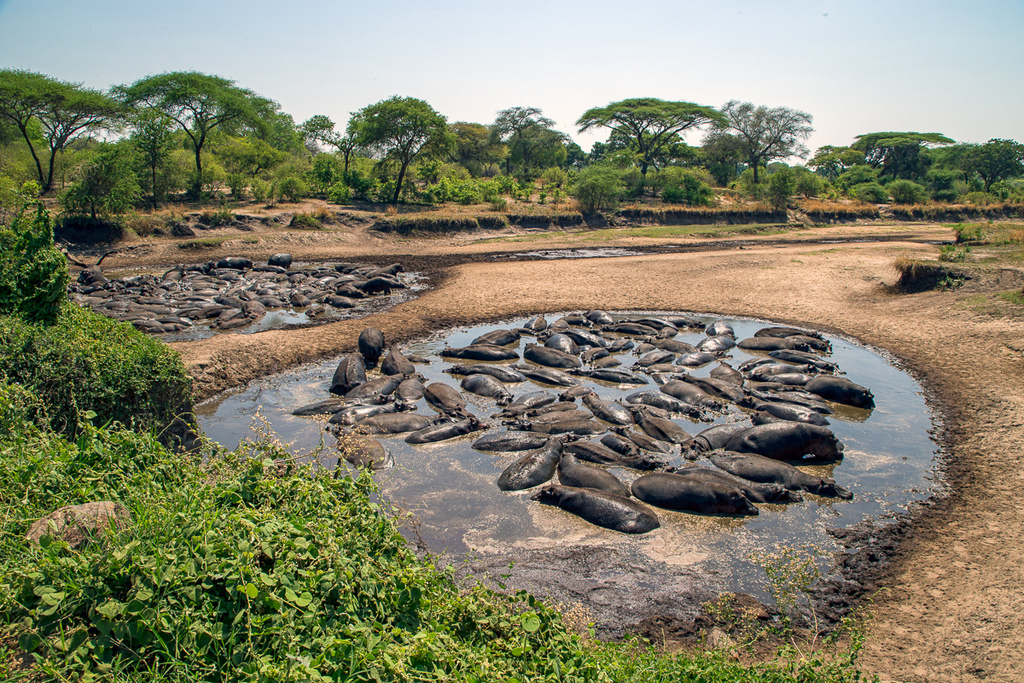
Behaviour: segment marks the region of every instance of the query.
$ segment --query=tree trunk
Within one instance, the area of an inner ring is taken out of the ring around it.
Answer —
[[[42,194],[46,194],[52,188],[55,162],[56,153],[51,149],[48,167],[48,174],[44,185]]]
[[[151,188],[152,194],[152,207],[155,211],[158,207],[157,196],[157,165],[155,162],[152,166],[152,184]]]
[[[197,199],[201,195],[202,181],[201,147],[196,143],[195,147],[196,177],[193,184],[192,192]]]
[[[393,204],[397,204],[399,199],[406,171],[409,161],[403,160],[392,201]]]

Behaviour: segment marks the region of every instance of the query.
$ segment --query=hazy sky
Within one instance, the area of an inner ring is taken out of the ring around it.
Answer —
[[[685,0],[588,1],[526,0],[507,2],[361,0],[268,2],[257,0],[0,0],[0,68],[20,68],[103,89],[161,72],[191,70],[220,75],[275,101],[299,123],[314,114],[328,114],[342,130],[352,112],[392,95],[423,98],[451,121],[492,122],[498,110],[514,106],[536,106],[587,149],[607,134],[578,136],[574,123],[586,109],[630,97],[657,97],[719,107],[731,99],[804,110],[813,116],[815,130],[808,147],[850,144],[857,134],[881,131],[940,132],[962,142],[982,142],[995,137],[1024,140],[1024,0],[859,0],[735,0],[729,3]]]

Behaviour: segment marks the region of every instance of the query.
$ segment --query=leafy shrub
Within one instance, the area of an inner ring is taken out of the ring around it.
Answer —
[[[292,218],[289,224],[289,227],[301,229],[310,229],[319,230],[323,227],[321,222],[315,216],[310,213],[304,212],[297,212]]]
[[[853,193],[856,198],[867,203],[883,203],[887,201],[889,197],[888,193],[885,188],[876,182],[869,182],[855,186]]]
[[[969,224],[965,225],[960,223],[952,226],[952,230],[956,233],[956,243],[961,244],[980,241],[984,236],[983,226],[980,224]]]
[[[958,247],[952,244],[945,244],[940,247],[940,253],[939,260],[946,262],[962,262],[966,261],[971,251],[969,246]]]
[[[93,411],[101,423],[116,421],[128,426],[165,428],[175,422],[179,416],[191,412],[191,382],[176,352],[136,330],[130,325],[105,318],[64,301],[51,324],[31,323],[14,316],[0,316],[0,373],[30,390],[47,405],[51,428],[73,434],[84,412]]]
[[[558,167],[550,167],[543,172],[540,179],[542,183],[545,187],[552,187],[561,188],[566,186],[569,181],[568,175],[565,170]]]
[[[251,181],[250,188],[253,198],[256,202],[262,202],[266,201],[271,189],[270,184],[264,180],[256,178]]]
[[[49,214],[39,202],[34,213],[23,210],[16,215],[8,228],[0,228],[0,314],[21,316],[31,322],[51,322],[56,319],[62,302],[66,299],[69,276],[67,261],[62,253],[55,247],[53,239],[53,224]]]
[[[344,182],[338,182],[331,186],[327,192],[327,198],[330,203],[342,205],[350,203],[352,196],[352,191]]]
[[[808,199],[816,196],[820,196],[824,189],[826,182],[822,177],[804,168],[793,169],[795,176],[795,192]]]
[[[615,206],[622,196],[625,190],[622,179],[622,173],[616,168],[606,165],[594,164],[584,169],[580,172],[575,184],[571,190],[578,201],[582,212],[587,213],[611,208]]]
[[[994,196],[986,192],[980,191],[967,192],[962,198],[962,202],[982,206],[994,204],[998,202],[998,199]]]
[[[497,187],[499,193],[506,196],[515,197],[519,195],[521,191],[519,183],[515,177],[506,175],[494,177],[493,181]]]
[[[928,198],[928,194],[925,187],[912,181],[904,179],[899,179],[889,183],[886,187],[890,194],[894,203],[901,204],[916,204],[925,202]]]
[[[837,184],[848,191],[853,192],[855,187],[862,184],[869,183],[877,183],[879,175],[877,170],[865,164],[861,164],[852,167],[840,174],[837,180]]]
[[[342,174],[341,165],[341,159],[335,155],[329,154],[319,154],[314,158],[312,167],[307,174],[309,185],[313,192],[324,193],[340,179]]]
[[[372,189],[374,184],[372,179],[368,175],[357,169],[351,169],[344,177],[344,182],[352,191],[354,198],[365,200],[370,199]]]
[[[309,195],[310,189],[307,183],[299,176],[289,176],[280,180],[277,188],[279,197],[290,202],[297,202]]]
[[[508,203],[506,198],[501,197],[489,200],[490,207],[492,211],[501,212],[507,210]]]
[[[115,145],[98,153],[81,171],[81,177],[66,190],[61,198],[62,206],[70,213],[87,213],[94,218],[99,214],[122,214],[137,204],[141,200],[142,192],[134,172],[135,156],[132,147],[128,145]]]
[[[1015,180],[1002,180],[992,184],[988,192],[993,196],[1004,202],[1024,202],[1024,181],[1017,179]]]
[[[236,220],[236,215],[229,209],[224,207],[216,210],[204,210],[200,216],[199,221],[214,228],[230,224]]]
[[[759,183],[754,183],[754,174],[753,169],[747,168],[731,186],[738,190],[743,197],[755,200],[762,200],[766,198],[767,194],[767,189],[766,185],[763,181]]]
[[[237,200],[241,200],[244,199],[247,187],[247,179],[243,174],[237,173],[232,173],[227,175],[227,183],[232,197]]]
[[[696,206],[715,206],[715,195],[708,183],[704,181],[700,175],[693,171],[686,170],[676,176],[672,182],[663,186],[662,191],[662,201],[666,203],[678,203]]]
[[[780,211],[785,209],[789,200],[793,195],[795,190],[796,184],[793,172],[789,168],[784,168],[776,171],[769,176],[766,190],[768,199],[774,209]]]

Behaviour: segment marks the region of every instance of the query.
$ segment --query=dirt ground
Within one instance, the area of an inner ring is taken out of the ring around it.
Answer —
[[[889,289],[897,277],[892,265],[896,257],[936,258],[938,243],[953,239],[951,231],[935,225],[851,225],[803,229],[780,235],[707,239],[620,239],[604,245],[589,241],[586,233],[560,233],[542,240],[482,242],[476,237],[417,239],[380,238],[358,230],[342,236],[261,237],[257,246],[233,241],[200,255],[183,253],[172,243],[139,244],[104,262],[104,267],[130,267],[202,260],[232,254],[263,258],[276,251],[289,251],[299,260],[397,261],[431,276],[432,288],[419,298],[372,317],[311,328],[244,335],[224,334],[200,341],[174,344],[193,374],[200,399],[297,364],[354,350],[357,333],[371,323],[393,341],[418,337],[440,328],[545,312],[591,309],[684,311],[759,318],[841,334],[889,352],[927,388],[940,419],[949,497],[922,511],[902,540],[869,610],[868,640],[860,663],[886,681],[1024,681],[1024,508],[1017,498],[1024,482],[1024,311],[997,298],[996,291],[1021,288],[1021,273],[1009,271],[973,280],[958,290],[900,294]],[[649,250],[642,255],[611,258],[532,260],[508,257],[513,252],[604,246]]]

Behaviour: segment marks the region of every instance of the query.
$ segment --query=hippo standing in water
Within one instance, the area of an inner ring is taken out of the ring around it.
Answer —
[[[653,510],[637,501],[598,490],[556,485],[546,485],[531,497],[544,504],[555,506],[578,516],[595,525],[625,533],[640,534],[649,532],[660,527],[660,521]]]

